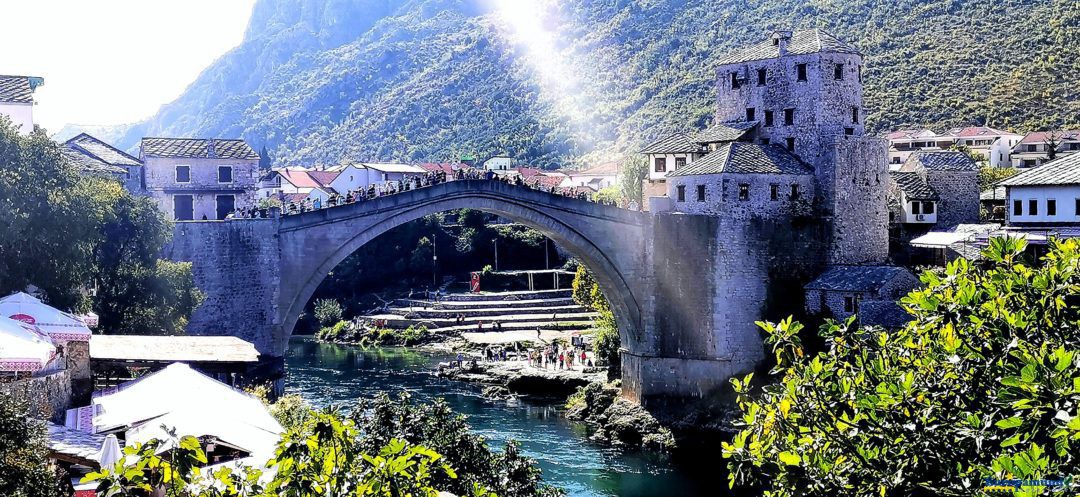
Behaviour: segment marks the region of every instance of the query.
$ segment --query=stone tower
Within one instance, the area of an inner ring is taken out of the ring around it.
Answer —
[[[862,94],[862,58],[856,48],[821,30],[778,31],[762,42],[739,49],[723,57],[717,70],[717,122],[748,121],[757,123],[756,139],[761,143],[783,146],[813,167],[817,193],[814,207],[827,226],[828,264],[853,264],[885,261],[888,251],[886,191],[888,182],[887,145],[884,140],[865,136]]]

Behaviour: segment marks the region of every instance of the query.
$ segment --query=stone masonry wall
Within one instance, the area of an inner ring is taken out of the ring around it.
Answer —
[[[58,423],[62,423],[67,409],[72,407],[72,400],[71,372],[65,369],[43,376],[24,379],[0,384],[0,395],[8,395],[22,399],[28,402],[31,416],[51,420]]]
[[[266,219],[239,219],[226,221],[180,222],[175,224],[173,240],[164,252],[168,259],[176,261],[194,261],[193,270],[196,284],[208,297],[195,311],[187,328],[189,335],[232,335],[251,341],[262,354],[273,354],[273,326],[278,324],[278,304],[280,257],[278,228],[279,218]]]
[[[194,212],[194,219],[216,219],[216,195],[221,194],[234,195],[236,209],[253,207],[256,201],[259,175],[258,160],[207,159],[188,158],[182,159],[147,157],[144,165],[147,194],[154,198],[169,218],[175,218],[173,207],[173,196],[177,194],[193,194]],[[179,164],[190,166],[190,183],[176,183],[176,168]],[[232,166],[232,181],[228,183],[218,183],[218,166]]]
[[[977,175],[977,171],[947,171],[927,170],[925,174],[927,182],[938,194],[937,227],[947,227],[962,223],[977,223],[979,219],[979,195]]]
[[[845,137],[838,137],[831,146],[826,147],[829,161],[835,164],[833,168],[819,172],[819,181],[834,197],[830,200],[827,195],[819,205],[831,225],[831,241],[829,251],[829,262],[833,264],[854,264],[884,262],[888,254],[888,213],[886,195],[888,184],[887,146],[883,139],[871,138]]]

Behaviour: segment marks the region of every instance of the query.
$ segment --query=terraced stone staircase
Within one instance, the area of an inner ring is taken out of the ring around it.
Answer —
[[[438,301],[423,299],[397,299],[382,313],[364,316],[366,320],[383,321],[386,328],[405,328],[412,325],[424,325],[434,332],[442,334],[456,334],[464,332],[493,331],[495,322],[499,323],[502,331],[535,330],[538,326],[542,330],[557,330],[563,332],[583,331],[589,329],[597,314],[575,303],[571,297],[571,290],[525,291],[470,294],[466,293],[450,294],[440,297]]]

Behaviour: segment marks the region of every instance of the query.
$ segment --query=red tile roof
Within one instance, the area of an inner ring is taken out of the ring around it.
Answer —
[[[519,167],[515,169],[522,177],[527,178],[531,178],[535,176],[543,173],[545,171],[535,168],[523,167]]]
[[[891,132],[886,135],[886,139],[890,140],[907,139],[912,139],[923,133],[929,133],[932,135],[936,135],[936,133],[928,129],[909,129],[905,130],[899,130]]]
[[[531,177],[524,177],[525,183],[532,186],[539,185],[545,187],[545,188],[556,187],[562,183],[565,177],[560,176],[550,176],[541,174],[537,174]]]
[[[1046,131],[1029,133],[1018,143],[1025,144],[1036,143],[1041,144],[1047,142],[1050,134],[1054,132],[1057,141],[1068,140],[1080,140],[1080,130],[1068,130],[1064,131],[1058,131],[1052,132]]]
[[[619,162],[607,162],[588,169],[577,171],[571,174],[578,176],[584,175],[587,176],[609,176],[618,174],[620,167]]]
[[[954,136],[961,137],[994,136],[1008,134],[1014,134],[1009,132],[983,126],[974,126],[972,127],[968,127],[951,130],[950,134]]]
[[[326,188],[338,176],[339,172],[323,171],[314,171],[294,169],[286,169],[277,170],[286,181],[299,188]]]

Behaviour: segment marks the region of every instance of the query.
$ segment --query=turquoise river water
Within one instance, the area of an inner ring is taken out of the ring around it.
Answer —
[[[357,398],[370,397],[379,391],[408,391],[416,398],[426,400],[442,397],[457,411],[467,415],[472,428],[486,437],[492,446],[499,447],[509,439],[519,440],[525,453],[539,462],[546,482],[564,489],[573,497],[715,496],[724,494],[727,488],[718,449],[713,461],[696,460],[695,468],[673,463],[668,457],[634,452],[629,453],[599,446],[588,441],[588,429],[584,424],[564,419],[559,404],[528,401],[493,401],[481,398],[479,386],[434,377],[431,373],[435,364],[447,359],[446,355],[397,348],[361,349],[317,342],[309,337],[294,337],[289,346],[285,384],[287,393],[298,393],[317,406],[336,405],[351,407]]]

